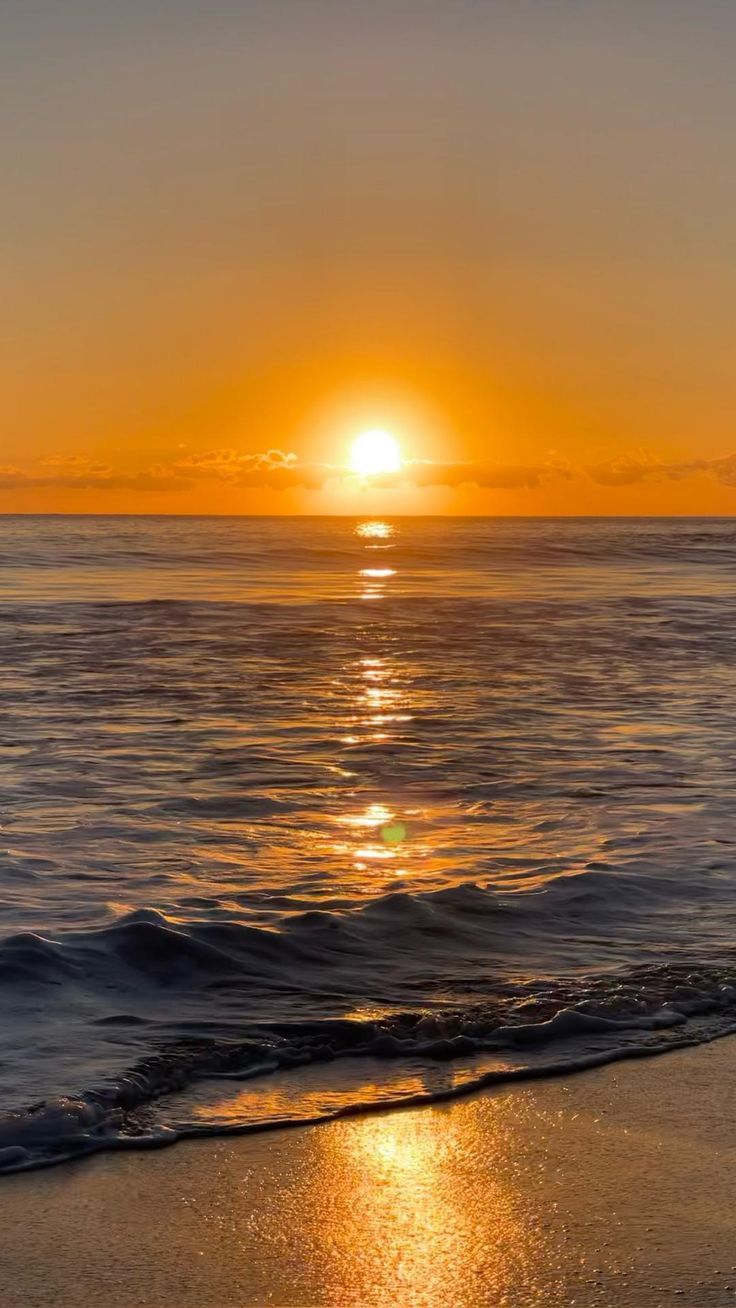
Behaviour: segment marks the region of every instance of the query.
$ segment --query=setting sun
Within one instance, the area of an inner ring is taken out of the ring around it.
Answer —
[[[353,443],[351,454],[351,467],[354,472],[362,476],[369,476],[400,471],[402,462],[398,442],[390,433],[382,429],[376,428],[367,431],[358,436]]]

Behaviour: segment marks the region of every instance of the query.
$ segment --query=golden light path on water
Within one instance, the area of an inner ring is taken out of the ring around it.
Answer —
[[[269,839],[264,845],[261,827],[244,820],[240,829],[244,837],[257,839],[261,867],[277,866],[280,878],[284,864],[298,869],[299,889],[316,907],[336,893],[350,898],[355,906],[390,892],[417,886],[441,887],[446,870],[457,863],[461,815],[444,811],[440,826],[436,804],[419,792],[408,765],[416,754],[415,730],[432,717],[435,695],[416,653],[404,648],[402,627],[382,612],[382,602],[400,597],[401,570],[394,558],[403,529],[378,518],[358,522],[352,530],[362,556],[349,579],[344,598],[365,606],[365,621],[349,628],[346,644],[324,680],[299,687],[290,727],[303,722],[306,706],[311,731],[339,747],[324,755],[325,768],[335,779],[295,821],[289,813],[268,822]],[[225,876],[240,865],[242,856],[236,842],[226,851],[202,845],[201,856],[217,859]]]
[[[464,733],[467,761],[477,745],[477,707],[468,695],[465,653],[448,644],[444,663],[438,667],[437,642],[426,638],[429,624],[417,606],[417,578],[426,564],[416,561],[417,531],[413,523],[372,518],[350,524],[350,568],[339,575],[337,625],[325,624],[313,649],[306,645],[304,662],[279,690],[277,747],[286,754],[290,741],[306,741],[308,756],[322,769],[325,783],[295,791],[295,787],[267,788],[267,799],[277,801],[274,813],[247,815],[231,826],[194,813],[191,824],[204,835],[196,854],[228,882],[243,865],[243,849],[255,848],[263,882],[284,886],[285,874],[297,908],[355,909],[393,892],[422,893],[464,881],[493,848],[493,873],[510,890],[530,887],[529,858],[524,859],[523,876],[516,876],[521,852],[535,846],[535,861],[548,870],[562,851],[549,843],[539,806],[527,801],[521,813],[499,794],[492,805],[463,798],[463,784],[456,785],[455,741]],[[593,834],[580,809],[577,820],[584,849],[589,850]],[[573,836],[565,834],[564,857],[574,861]],[[478,783],[475,771],[466,776],[462,760],[460,782]],[[505,745],[509,734],[503,723],[496,737]],[[240,912],[240,900],[232,900],[232,913]],[[448,757],[446,772],[436,761]]]
[[[425,664],[420,652],[404,645],[401,598],[411,592],[411,580],[402,574],[402,546],[411,545],[411,527],[377,518],[358,522],[353,530],[366,555],[355,573],[353,594],[366,609],[366,620],[356,641],[372,649],[344,662],[339,684],[347,709],[338,738],[346,777],[352,774],[356,785],[347,787],[340,800],[347,810],[332,814],[328,820],[340,835],[322,847],[339,868],[344,883],[359,898],[371,898],[406,887],[412,892],[446,887],[449,879],[466,880],[474,831],[493,831],[494,845],[510,866],[502,871],[508,890],[513,890],[516,857],[529,838],[529,825],[504,812],[500,801],[491,812],[481,804],[476,815],[472,804],[463,805],[440,778],[417,770],[426,740],[454,728],[455,705],[450,691],[438,698],[436,671]],[[545,849],[539,860],[549,869],[557,854]],[[525,869],[522,886],[529,889],[532,879]],[[564,853],[572,859],[576,851],[569,842]],[[381,607],[394,601],[388,614]],[[586,827],[585,838],[590,843],[591,833]],[[536,828],[537,842],[544,833]]]
[[[426,856],[426,851],[407,844],[412,822],[427,817],[426,809],[409,808],[400,813],[389,795],[381,800],[372,801],[358,812],[337,817],[337,825],[352,838],[352,843],[341,842],[335,846],[336,852],[352,854],[354,870],[362,874],[378,864],[387,865],[395,877],[405,876],[407,859],[414,861]],[[355,666],[358,676],[356,714],[351,733],[342,738],[342,744],[353,745],[368,742],[377,746],[389,746],[398,726],[412,722],[410,703],[413,697],[410,677],[401,674],[396,663],[387,657],[363,655]],[[361,601],[377,602],[386,598],[390,584],[398,575],[398,569],[390,566],[366,566],[359,569],[357,577],[358,594]],[[365,543],[366,550],[391,549],[396,528],[380,519],[359,523],[355,534]]]

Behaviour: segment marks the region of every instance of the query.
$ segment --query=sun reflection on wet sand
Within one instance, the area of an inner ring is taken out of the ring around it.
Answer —
[[[324,1243],[317,1256],[328,1284],[333,1267],[350,1268],[349,1282],[333,1287],[343,1304],[392,1304],[402,1308],[469,1303],[503,1305],[544,1302],[544,1295],[556,1289],[547,1235],[530,1209],[528,1191],[532,1178],[524,1182],[519,1172],[519,1132],[505,1111],[494,1112],[493,1101],[486,1102],[482,1121],[479,1113],[458,1117],[439,1108],[362,1118],[322,1132],[315,1143],[325,1174],[332,1179],[328,1222],[324,1201]],[[482,1204],[472,1176],[479,1159],[486,1159]]]
[[[62,1303],[87,1302],[119,1282],[126,1302],[140,1301],[143,1269],[150,1303],[180,1302],[191,1308],[273,1304],[354,1308],[563,1308],[679,1302],[726,1304],[726,1272],[733,1242],[731,1169],[723,1138],[733,1069],[728,1040],[698,1052],[716,1064],[687,1082],[692,1053],[677,1054],[681,1075],[672,1076],[669,1059],[475,1097],[454,1104],[338,1121],[314,1128],[214,1140],[141,1156],[125,1153],[100,1157],[74,1185],[63,1170],[15,1179],[1,1214],[11,1270],[4,1291],[14,1308],[49,1301],[49,1286],[70,1285]],[[682,1128],[681,1093],[709,1084],[702,1123]],[[89,1232],[87,1255],[79,1262],[81,1229]],[[166,1240],[161,1239],[160,1214],[168,1214]],[[714,1174],[717,1194],[707,1188]]]

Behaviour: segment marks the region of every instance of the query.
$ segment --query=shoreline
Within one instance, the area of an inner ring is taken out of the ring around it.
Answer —
[[[378,1092],[379,1080],[372,1084],[368,1073],[364,1083],[373,1087],[375,1098],[346,1103],[334,1109],[275,1119],[261,1118],[215,1123],[204,1120],[171,1127],[159,1124],[147,1135],[95,1133],[94,1125],[88,1135],[83,1129],[85,1097],[68,1105],[82,1114],[68,1151],[28,1157],[33,1142],[0,1145],[0,1186],[4,1179],[81,1163],[101,1154],[158,1151],[193,1142],[245,1137],[323,1126],[338,1122],[380,1114],[451,1105],[477,1094],[521,1088],[528,1084],[572,1077],[623,1062],[654,1059],[711,1044],[736,1034],[736,1021],[724,1027],[703,1026],[697,1015],[695,1019],[696,1031],[683,1029],[686,1020],[661,1023],[664,1039],[659,1043],[593,1048],[586,1053],[518,1065],[507,1063],[476,1070],[473,1065],[449,1064],[456,1079],[451,1084],[427,1089],[403,1090],[394,1095]],[[262,1085],[262,1077],[254,1077],[252,1081],[226,1080],[220,1084],[232,1087]],[[306,1075],[320,1069],[312,1064]],[[379,1064],[381,1082],[385,1067]],[[95,1108],[94,1098],[88,1107]]]
[[[0,1185],[1,1260],[6,1308],[153,1304],[158,1308],[254,1308],[262,1304],[299,1308],[320,1304],[366,1306],[385,1304],[561,1308],[613,1304],[652,1308],[673,1301],[705,1308],[736,1302],[736,1142],[730,1126],[732,1080],[736,1069],[736,1042],[724,1039],[663,1058],[624,1060],[586,1073],[472,1093],[454,1102],[337,1119],[320,1124],[190,1142],[186,1148],[97,1154],[80,1165],[18,1175]]]

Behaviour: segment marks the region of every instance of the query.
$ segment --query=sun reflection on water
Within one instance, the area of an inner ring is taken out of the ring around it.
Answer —
[[[415,817],[427,817],[416,809],[410,814],[405,805],[392,798],[390,789],[386,787],[383,795],[365,795],[365,782],[374,790],[376,769],[384,772],[394,770],[396,754],[379,755],[375,751],[399,748],[398,731],[415,717],[410,708],[415,697],[411,668],[384,653],[363,653],[347,664],[345,671],[353,686],[351,716],[345,724],[347,730],[339,742],[349,750],[372,752],[363,760],[356,754],[356,786],[349,796],[356,801],[354,810],[336,814],[333,819],[343,837],[333,847],[333,853],[350,860],[356,873],[370,873],[373,894],[378,888],[375,877],[380,866],[395,880],[406,875],[408,858],[413,862],[426,856],[426,850],[413,842]],[[385,598],[398,575],[397,567],[358,567],[356,580],[360,600],[380,601]],[[354,529],[366,549],[391,548],[384,543],[394,537],[394,528],[385,521],[373,520],[360,523]],[[385,648],[385,629],[371,619],[361,633],[361,641]]]
[[[197,856],[230,881],[249,879],[233,892],[234,913],[248,911],[264,925],[276,926],[282,906],[272,896],[273,885],[284,886],[294,909],[325,905],[350,909],[390,894],[440,889],[455,872],[462,879],[468,866],[468,833],[480,828],[471,824],[436,767],[435,719],[451,726],[452,700],[438,704],[436,666],[431,648],[416,639],[416,619],[410,598],[403,605],[403,546],[411,547],[410,529],[375,520],[350,524],[352,569],[341,585],[346,607],[319,628],[317,649],[304,646],[305,678],[280,679],[274,702],[280,721],[278,737],[262,741],[263,757],[248,756],[248,774],[253,796],[236,822],[240,792],[234,791],[224,817],[208,811],[210,800],[215,804],[224,778],[239,776],[240,758],[226,752],[213,760],[201,782],[196,811]],[[254,888],[248,872],[254,850],[263,879]],[[307,735],[308,744],[299,757],[292,757],[292,744]],[[226,821],[230,844],[222,845],[221,834]],[[212,724],[220,730],[228,725],[225,719]],[[301,631],[294,657],[300,659]],[[241,722],[243,736],[252,729]],[[377,549],[393,552],[376,556]]]
[[[405,817],[400,817],[394,809],[383,803],[373,803],[355,814],[340,815],[336,819],[337,825],[356,834],[357,844],[341,843],[336,847],[352,857],[355,869],[359,871],[365,870],[367,864],[381,861],[390,862],[405,854],[401,847],[408,838],[409,828]],[[396,875],[402,875],[406,869],[396,869]]]
[[[395,528],[390,524],[380,520],[372,520],[359,523],[356,527],[356,535],[369,540],[387,540],[393,537],[395,533]]]

